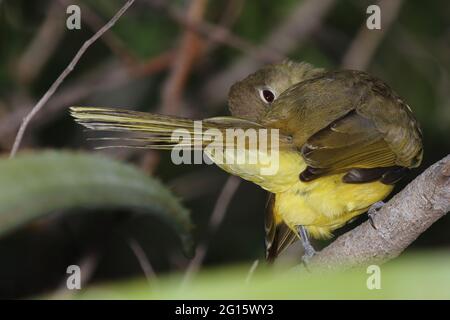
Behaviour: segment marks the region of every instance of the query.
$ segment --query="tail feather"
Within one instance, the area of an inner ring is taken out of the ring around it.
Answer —
[[[265,189],[272,192],[285,189],[284,176],[291,176],[291,170],[281,174],[281,179],[274,179],[273,175],[278,174],[279,160],[288,161],[298,161],[290,156],[286,158],[280,158],[278,151],[286,151],[293,150],[292,138],[279,134],[277,129],[266,128],[257,123],[243,119],[232,117],[219,117],[206,119],[200,122],[202,130],[198,130],[200,124],[193,120],[132,111],[104,108],[82,107],[71,107],[71,113],[78,123],[90,129],[103,131],[106,136],[98,139],[110,144],[96,148],[100,149],[120,147],[127,148],[170,150],[175,147],[179,150],[188,151],[200,150],[214,163],[227,172],[253,182]],[[122,135],[117,137],[106,131],[113,131]],[[291,240],[280,237],[281,244]],[[184,132],[174,131],[178,129],[186,130]],[[277,245],[277,253],[282,245]]]
[[[131,131],[136,132],[146,132],[162,134],[166,133],[169,134],[176,128],[183,128],[187,129],[191,127],[193,122],[192,120],[175,117],[171,117],[160,115],[127,110],[106,108],[86,107],[70,107],[71,114],[77,122],[90,129],[95,130],[116,131],[127,132]]]
[[[71,107],[70,111],[76,122],[89,129],[94,130],[125,133],[129,136],[123,137],[113,137],[109,136],[97,138],[92,138],[103,141],[118,142],[126,143],[123,145],[118,145],[104,146],[99,148],[112,147],[136,147],[158,149],[170,149],[174,146],[184,147],[194,149],[203,148],[206,144],[210,145],[215,138],[214,133],[208,131],[208,129],[215,129],[220,131],[224,137],[226,128],[240,128],[244,129],[251,128],[262,128],[262,126],[254,122],[238,118],[230,117],[218,117],[206,119],[202,121],[202,131],[194,130],[196,129],[194,120],[185,118],[161,115],[121,109],[93,107]],[[184,130],[190,134],[188,138],[184,138],[180,141],[173,136],[175,130]],[[130,138],[129,134],[137,134],[138,136]],[[226,146],[225,141],[221,145]]]

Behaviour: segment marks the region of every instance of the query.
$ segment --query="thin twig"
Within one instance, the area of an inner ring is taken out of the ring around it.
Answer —
[[[241,182],[240,178],[234,176],[230,176],[226,182],[216,202],[211,216],[209,222],[207,239],[197,247],[195,257],[191,261],[187,268],[183,282],[186,283],[191,279],[192,275],[198,271],[202,264],[206,255],[208,248],[208,243],[210,239],[216,232],[223,220],[228,207]]]
[[[112,32],[107,32],[102,36],[100,40],[104,42],[106,46],[127,65],[135,65],[139,62],[134,53],[129,51],[123,41],[116,35]],[[80,3],[80,1],[68,0],[58,0],[62,6],[66,6],[70,5],[75,4],[81,7],[81,11],[83,16],[83,21],[85,21],[89,28],[94,31],[100,29],[104,25],[104,21],[89,7],[85,4]]]
[[[10,154],[10,158],[14,157],[18,150],[26,129],[29,123],[33,118],[43,107],[55,92],[64,80],[72,71],[88,48],[99,38],[114,25],[117,21],[136,0],[128,0],[122,8],[115,14],[111,20],[96,33],[84,43],[67,67],[60,75],[43,96],[27,115],[23,120],[17,134],[12,148]]]
[[[137,241],[133,238],[129,238],[128,240],[128,244],[131,249],[136,257],[141,268],[144,273],[145,276],[148,283],[153,286],[155,285],[155,281],[157,278],[157,276],[144,251]]]
[[[253,276],[253,275],[257,268],[259,264],[259,259],[258,259],[253,262],[251,267],[250,268],[246,277],[245,283],[248,284],[249,284]]]
[[[154,74],[164,70],[171,64],[173,57],[172,51],[168,51],[154,57],[149,58],[148,60],[130,68],[122,66],[115,61],[111,62],[106,62],[87,74],[72,82],[67,86],[60,88],[46,105],[46,114],[38,113],[33,119],[33,123],[28,125],[28,130],[38,123],[45,124],[51,121],[60,114],[65,107],[86,98],[95,93],[107,90],[111,90],[126,84],[131,80],[136,79]],[[2,145],[10,145],[11,136],[15,133],[21,121],[31,110],[32,106],[23,107],[19,105],[14,109],[1,117],[0,126],[0,135]],[[29,103],[20,103],[27,105]]]
[[[97,251],[92,251],[83,256],[76,265],[79,266],[81,279],[80,280],[80,287],[81,289],[85,288],[94,275],[98,265],[99,259],[99,255]],[[63,278],[57,288],[50,294],[49,299],[69,299],[77,294],[79,290],[69,290],[67,286],[67,275],[63,277]]]

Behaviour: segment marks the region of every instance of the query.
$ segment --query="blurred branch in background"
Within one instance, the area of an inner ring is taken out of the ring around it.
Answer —
[[[409,65],[425,78],[430,86],[434,91],[436,99],[436,109],[433,113],[433,120],[435,124],[443,130],[447,129],[450,122],[450,93],[448,89],[450,86],[450,75],[449,71],[436,53],[429,49],[418,40],[416,36],[409,31],[403,26],[399,25],[396,29],[395,35],[397,40],[394,44],[396,48],[405,58]],[[438,76],[435,72],[436,68],[438,71]],[[423,63],[417,63],[418,60]]]
[[[377,3],[380,8],[382,13],[382,17],[381,21],[382,25],[380,30],[372,30],[367,28],[365,20],[364,22],[355,38],[353,40],[342,60],[341,67],[345,69],[365,70],[368,66],[378,47],[391,26],[396,20],[403,2],[403,0],[382,0]]]
[[[207,168],[190,172],[176,177],[171,180],[167,183],[170,188],[185,201],[188,201],[199,198],[206,195],[209,195],[218,191],[225,180],[221,174],[215,174],[213,173],[218,172],[211,168]]]
[[[28,128],[32,128],[35,124],[45,124],[52,121],[63,111],[69,106],[95,93],[108,90],[111,90],[124,85],[133,79],[137,79],[154,74],[166,69],[171,64],[173,57],[173,53],[169,51],[148,59],[148,60],[130,68],[117,63],[116,61],[108,61],[94,70],[70,83],[66,86],[54,94],[46,106],[47,113],[36,113],[33,123],[29,124]],[[2,144],[8,144],[11,136],[15,133],[20,122],[31,110],[31,106],[26,107],[22,106],[16,108],[10,113],[3,116],[0,122],[0,135],[2,138]]]
[[[207,4],[206,0],[191,1],[187,14],[182,14],[178,8],[166,7],[166,9],[173,18],[186,29],[183,36],[172,70],[162,89],[162,102],[161,113],[165,114],[180,115],[188,116],[193,114],[192,110],[184,110],[180,113],[178,112],[181,107],[182,102],[182,92],[188,77],[188,73],[192,71],[193,64],[201,57],[214,50],[218,43],[224,42],[230,46],[245,52],[254,46],[235,36],[230,33],[230,28],[239,16],[243,5],[243,0],[236,0],[228,1],[226,7],[218,25],[209,24],[203,20]],[[277,54],[267,52],[265,56]]]
[[[37,32],[31,42],[21,56],[20,56],[15,69],[16,70],[15,74],[20,82],[24,84],[28,84],[32,82],[40,72],[59,44],[64,34],[64,17],[60,9],[60,5],[56,2],[52,2],[50,5],[47,16]]]
[[[205,21],[198,21],[197,23],[188,18],[183,12],[184,11],[169,5],[167,2],[158,0],[146,0],[151,7],[157,9],[165,9],[168,15],[178,23],[187,28],[194,31],[210,40],[211,41],[218,42],[243,52],[262,63],[267,63],[282,59],[283,55],[279,53],[276,47],[258,48],[250,42],[240,37],[235,35],[229,30],[227,26],[222,26],[209,23]]]
[[[373,264],[380,264],[395,258],[434,223],[450,211],[450,155],[444,158],[427,169],[404,189],[393,197],[374,217],[374,222],[376,229],[372,227],[369,220],[341,236],[314,256],[308,265],[308,270],[341,270]]]
[[[72,60],[66,68],[55,81],[44,95],[25,117],[20,126],[10,153],[10,158],[14,157],[17,152],[26,129],[29,123],[33,118],[43,107],[55,92],[68,75],[71,73],[78,62],[89,47],[106,32],[110,29],[125,12],[134,2],[136,0],[128,0],[122,8],[114,15],[112,19],[90,38],[86,41],[76,54]]]
[[[241,15],[245,0],[230,0],[226,2],[226,7],[225,7],[216,27],[215,32],[217,34],[213,34],[207,37],[205,47],[206,47],[206,51],[210,52],[214,50],[218,45],[221,42],[213,40],[220,37],[226,30],[230,30]]]
[[[108,46],[113,53],[117,56],[127,65],[136,65],[138,61],[135,55],[129,50],[124,42],[112,32],[107,32],[99,39],[102,41]],[[85,4],[80,3],[80,1],[64,0],[57,0],[60,2],[61,6],[65,8],[69,6],[74,4],[79,6],[83,15],[83,19],[93,32],[95,32],[100,29],[105,23],[92,9]]]
[[[36,118],[37,122],[44,124],[49,122],[59,115],[59,111],[64,110],[66,106],[74,103],[96,92],[116,87],[125,84],[133,77],[147,76],[162,70],[171,64],[174,58],[174,52],[167,52],[153,58],[142,64],[136,64],[126,69],[119,65],[114,64],[101,70],[94,70],[89,77],[81,79],[57,94],[51,100],[46,108],[49,112],[44,115],[40,115],[31,107],[17,107],[10,113],[5,115],[0,122],[0,134],[3,138],[1,142],[4,145],[9,145],[11,137],[22,120],[22,124],[18,136],[22,141],[24,128],[28,128],[30,121],[26,121],[25,127],[24,122],[27,117]],[[262,47],[258,49],[249,42],[232,34],[227,27],[231,22],[225,19],[224,26],[218,26],[202,21],[191,21],[180,9],[166,6],[167,12],[172,18],[185,27],[204,36],[210,41],[222,43],[235,48],[257,59],[262,63],[282,59],[282,56],[272,49]],[[133,56],[132,53],[123,53],[121,40],[111,34],[105,41],[110,48],[120,56],[125,57],[124,61],[130,61],[127,57]],[[83,7],[88,10],[87,21],[91,27],[100,23],[99,19],[90,9]],[[159,8],[164,7],[159,0],[147,0],[152,7]],[[48,97],[44,96],[45,100],[51,99]],[[18,139],[13,142],[17,145]],[[17,152],[13,148],[13,153]],[[127,74],[129,70],[131,75]],[[64,2],[66,0],[58,0]]]
[[[195,32],[189,29],[187,29],[183,34],[173,65],[166,81],[162,89],[162,104],[161,113],[172,115],[180,115],[180,110],[182,103],[182,98],[185,85],[194,64],[203,51],[204,47],[203,39]],[[190,2],[186,17],[193,23],[197,24],[202,21],[207,4],[207,0],[194,0]]]
[[[94,251],[86,254],[83,258],[78,261],[76,265],[82,270],[80,282],[80,288],[84,288],[88,285],[94,274],[98,265],[99,260],[99,256],[98,252]],[[67,286],[67,279],[64,277],[57,289],[56,289],[50,294],[50,298],[55,299],[66,299],[73,298],[76,294],[76,290],[69,290]]]
[[[190,262],[186,271],[183,282],[187,284],[194,274],[198,272],[203,262],[207,252],[208,248],[208,243],[211,237],[215,234],[218,229],[224,218],[229,205],[241,182],[240,178],[235,176],[230,176],[224,186],[217,200],[212,213],[210,217],[208,228],[208,235],[204,242],[198,245],[196,249],[196,253],[194,257]]]
[[[154,287],[156,283],[157,279],[157,276],[144,250],[134,238],[129,238],[128,240],[128,244],[130,248],[133,252],[138,261],[139,264],[144,274],[146,279],[151,286]]]
[[[235,82],[243,78],[263,65],[263,61],[254,59],[254,56],[260,56],[268,51],[275,50],[280,54],[270,62],[282,59],[293,50],[299,48],[309,36],[312,33],[319,27],[322,21],[335,2],[334,0],[323,0],[319,1],[311,0],[304,0],[292,10],[292,14],[285,18],[282,23],[274,28],[261,45],[249,52],[223,71],[211,76],[208,82],[200,93],[201,99],[205,105],[212,109],[226,101],[228,89]]]

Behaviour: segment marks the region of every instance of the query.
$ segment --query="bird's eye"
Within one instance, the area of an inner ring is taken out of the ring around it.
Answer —
[[[261,99],[266,103],[271,103],[275,100],[276,96],[273,90],[272,90],[268,88],[263,88],[259,90]]]

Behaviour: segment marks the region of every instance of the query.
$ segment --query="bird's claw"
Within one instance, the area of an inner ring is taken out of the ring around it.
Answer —
[[[369,222],[371,225],[373,229],[377,230],[377,228],[375,224],[374,219],[377,213],[385,204],[383,201],[378,201],[371,206],[368,211],[368,216]]]
[[[309,240],[308,234],[304,226],[299,226],[299,231],[300,237],[304,250],[304,254],[302,257],[302,261],[305,267],[308,269],[308,265],[310,260],[316,253],[315,249],[314,248],[311,244]]]
[[[304,253],[302,257],[302,262],[307,269],[311,258],[316,254],[316,252],[312,246],[308,246],[303,249],[305,249]]]

